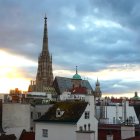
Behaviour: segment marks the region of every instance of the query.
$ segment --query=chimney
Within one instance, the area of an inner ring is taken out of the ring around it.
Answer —
[[[4,132],[2,126],[2,99],[0,99],[0,133],[1,135],[5,133]]]
[[[107,135],[106,137],[106,140],[113,140],[113,135],[109,134],[111,135]]]
[[[30,82],[32,86],[32,79]]]

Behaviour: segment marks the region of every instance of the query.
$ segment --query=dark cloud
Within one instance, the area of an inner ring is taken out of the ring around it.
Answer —
[[[113,96],[115,94],[119,94],[121,95],[123,93],[134,93],[134,92],[139,90],[139,87],[140,81],[134,81],[136,82],[130,81],[125,81],[121,79],[117,79],[119,80],[110,80],[100,81],[101,84],[101,88],[103,93],[107,93]]]
[[[46,12],[48,19],[48,25],[49,47],[50,51],[53,55],[53,65],[60,65],[61,68],[71,69],[77,65],[79,65],[81,71],[97,72],[106,69],[111,65],[120,65],[115,69],[119,69],[121,65],[126,65],[139,64],[140,60],[139,54],[140,50],[139,43],[140,45],[140,11],[139,13],[140,6],[140,2],[137,0],[89,0],[87,1],[83,0],[79,1],[67,0],[69,1],[61,0],[57,1],[57,0],[52,1],[44,0],[39,1],[37,0],[26,0],[22,1],[14,0],[1,0],[0,3],[0,48],[9,52],[17,55],[21,55],[30,59],[37,61],[40,52],[42,48],[43,25],[44,23],[43,18]],[[112,81],[112,87],[109,91],[119,92],[119,86],[113,87],[113,84],[118,81]],[[127,91],[131,89],[124,85],[119,81],[121,91]],[[109,82],[107,81],[104,87],[106,93]],[[29,69],[28,67],[27,72],[32,72]],[[132,86],[137,87],[137,84]],[[132,89],[134,88],[130,86]]]
[[[106,18],[117,21],[118,22],[124,26],[125,27],[127,27],[133,30],[134,29],[140,29],[140,13],[138,12],[140,7],[140,1],[135,0],[131,1],[133,0],[119,0],[121,1],[114,0],[108,1],[110,0],[91,0],[90,2],[92,3],[93,7],[97,7],[99,9],[100,13],[100,15],[104,17],[105,18]]]

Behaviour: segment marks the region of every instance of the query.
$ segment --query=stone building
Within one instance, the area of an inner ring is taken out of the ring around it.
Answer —
[[[36,81],[31,81],[31,84],[29,86],[28,91],[32,92],[33,91],[41,92],[45,92],[45,91],[47,87],[51,87],[53,82],[53,78],[52,63],[52,55],[50,55],[48,47],[48,39],[47,22],[47,18],[45,15],[44,22],[44,31],[43,42],[42,51],[39,56],[38,61],[38,66],[36,78]]]
[[[97,78],[97,80],[95,90],[95,96],[96,98],[100,98],[102,95],[101,89],[100,88],[100,84],[98,80]]]

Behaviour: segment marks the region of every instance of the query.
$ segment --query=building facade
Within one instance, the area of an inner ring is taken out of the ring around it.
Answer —
[[[58,102],[51,107],[47,113],[42,116],[41,117],[40,119],[36,120],[35,127],[35,140],[43,140],[47,139],[52,140],[81,140],[81,137],[85,138],[87,139],[85,140],[97,140],[98,138],[98,122],[96,118],[95,119],[94,106],[94,97],[93,95],[86,97],[86,102],[82,101],[68,101]]]
[[[34,108],[29,104],[12,103],[4,103],[3,105],[2,120],[2,124],[4,132],[8,135],[13,134],[15,134],[16,138],[19,139],[21,134],[24,129],[28,131],[29,131],[34,127],[33,120],[34,119],[33,116]]]

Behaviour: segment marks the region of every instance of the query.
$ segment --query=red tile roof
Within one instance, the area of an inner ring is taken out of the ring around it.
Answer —
[[[99,125],[98,130],[98,140],[106,140],[107,135],[111,135],[109,134],[113,135],[113,140],[121,140],[121,126],[119,125],[105,124],[101,124],[103,125]]]
[[[23,132],[20,138],[20,140],[35,140],[35,133],[33,132]]]
[[[16,140],[16,136],[13,134],[9,134],[11,135],[2,135],[0,136],[0,140]]]
[[[76,87],[71,90],[72,94],[87,94],[87,88],[85,87]]]

